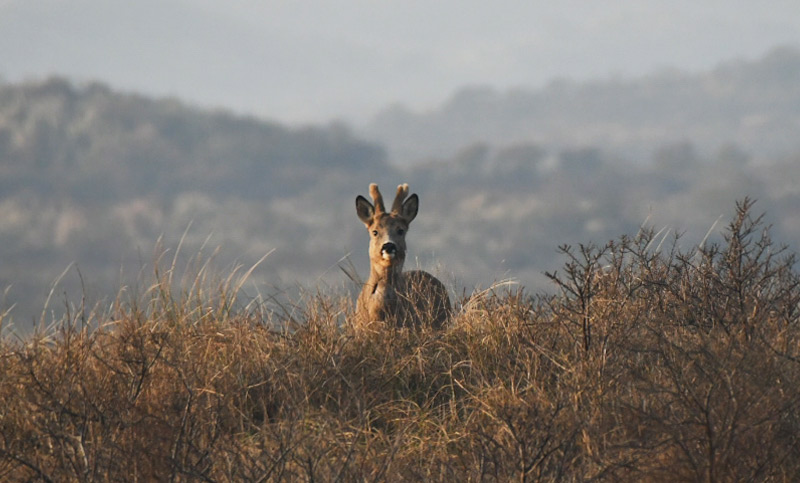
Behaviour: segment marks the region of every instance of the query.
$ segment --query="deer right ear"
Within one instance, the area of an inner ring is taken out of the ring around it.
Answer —
[[[406,219],[407,223],[410,223],[416,216],[418,212],[419,204],[418,196],[416,194],[412,194],[402,205],[401,215]]]
[[[372,204],[366,199],[360,195],[356,199],[356,206],[357,214],[359,218],[362,222],[368,226],[372,224],[374,213],[374,208]]]

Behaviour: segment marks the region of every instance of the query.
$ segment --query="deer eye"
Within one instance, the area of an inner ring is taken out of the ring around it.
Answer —
[[[405,232],[406,231],[402,228],[398,228],[397,230],[397,234],[399,235],[403,235]]]
[[[372,233],[372,235],[376,237],[378,236],[378,232],[377,230],[373,230]]]

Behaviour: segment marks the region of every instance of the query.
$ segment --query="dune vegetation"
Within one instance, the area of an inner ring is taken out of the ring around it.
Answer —
[[[557,289],[548,295],[502,284],[459,298],[455,316],[443,330],[350,325],[355,307],[349,295],[315,294],[281,307],[244,300],[240,290],[248,273],[239,271],[217,280],[203,263],[189,275],[178,276],[175,265],[157,262],[152,284],[138,293],[127,288],[106,308],[90,309],[76,303],[64,318],[30,335],[14,338],[5,328],[0,351],[0,481],[585,481],[589,480],[660,481],[797,481],[800,475],[800,278],[794,268],[796,256],[772,242],[761,217],[752,216],[752,201],[743,200],[725,231],[723,241],[685,250],[648,229],[603,245],[562,246],[565,262],[561,270],[548,274]]]

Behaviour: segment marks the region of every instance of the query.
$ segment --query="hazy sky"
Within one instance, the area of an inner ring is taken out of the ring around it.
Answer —
[[[323,122],[336,118],[362,123],[386,105],[399,102],[420,110],[438,105],[463,85],[485,84],[500,88],[540,86],[557,77],[577,79],[641,76],[668,67],[691,71],[705,70],[727,60],[758,57],[776,45],[800,45],[800,3],[796,0],[741,1],[737,0],[638,0],[613,2],[470,0],[336,0],[301,1],[211,0],[0,0],[0,78],[13,81],[59,74],[79,80],[100,79],[116,88],[161,96],[170,94],[203,106],[228,108],[286,122]]]

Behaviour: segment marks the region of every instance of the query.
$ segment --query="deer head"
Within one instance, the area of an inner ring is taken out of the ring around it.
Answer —
[[[417,194],[408,195],[409,188],[407,184],[399,185],[390,212],[386,211],[382,196],[377,185],[373,183],[370,187],[370,194],[373,199],[374,205],[362,196],[356,196],[356,208],[359,219],[365,224],[370,235],[369,255],[373,271],[382,271],[390,273],[399,274],[402,270],[406,255],[406,247],[405,236],[411,222],[417,215],[419,204]]]

